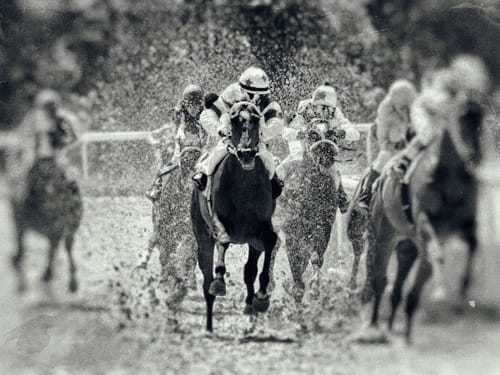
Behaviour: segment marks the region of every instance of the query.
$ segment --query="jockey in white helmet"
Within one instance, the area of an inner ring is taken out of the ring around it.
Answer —
[[[200,119],[202,125],[210,135],[222,137],[210,156],[202,161],[199,166],[201,171],[193,177],[197,187],[203,191],[207,183],[207,176],[212,176],[217,166],[227,154],[227,142],[229,142],[230,124],[228,112],[235,103],[242,101],[250,101],[257,105],[263,115],[261,126],[261,140],[258,153],[268,172],[273,185],[274,199],[281,193],[282,183],[276,176],[273,155],[267,150],[266,143],[273,138],[280,135],[283,129],[282,113],[280,105],[269,98],[269,80],[266,73],[262,69],[255,67],[250,67],[242,73],[238,83],[234,83],[228,86],[217,100],[213,103],[212,107],[203,112]]]
[[[284,160],[278,168],[278,172],[283,179],[288,175],[289,169],[293,167],[293,162],[302,160],[304,150],[303,135],[307,130],[310,123],[315,120],[321,120],[328,124],[328,128],[332,130],[340,130],[345,133],[345,140],[349,142],[359,141],[360,135],[358,131],[353,127],[351,123],[343,114],[337,102],[337,94],[335,88],[328,83],[326,83],[316,88],[313,93],[312,98],[301,101],[298,106],[297,111],[289,127],[285,129],[283,137],[288,141],[290,153],[288,157]],[[341,178],[335,163],[329,171],[334,179],[338,189],[342,189]],[[341,195],[346,198],[341,206],[341,210],[345,211],[348,205],[347,196],[342,190]]]
[[[383,167],[392,156],[401,149],[405,147],[413,130],[410,118],[410,109],[417,96],[417,90],[411,82],[401,79],[394,82],[389,89],[388,93],[384,99],[380,104],[377,111],[377,117],[375,121],[376,127],[376,138],[380,150],[376,158],[371,165],[370,171],[363,184],[360,196],[360,207],[368,209],[372,194],[372,186],[374,182],[380,175]]]

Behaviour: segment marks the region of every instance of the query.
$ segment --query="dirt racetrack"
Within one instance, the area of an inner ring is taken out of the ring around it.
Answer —
[[[56,263],[56,279],[50,291],[39,282],[46,260],[46,242],[35,234],[29,237],[26,265],[30,283],[28,293],[20,297],[16,292],[15,276],[9,263],[13,249],[13,237],[7,205],[2,200],[0,211],[2,250],[0,254],[0,342],[0,374],[122,374],[153,373],[239,374],[298,373],[331,374],[500,374],[500,318],[498,298],[499,258],[492,249],[483,248],[477,262],[476,279],[469,302],[464,305],[455,302],[450,293],[450,303],[435,305],[427,300],[419,313],[413,345],[407,347],[399,333],[402,328],[402,315],[388,344],[361,345],[351,339],[363,323],[363,311],[345,287],[350,271],[351,254],[348,247],[342,246],[337,250],[334,242],[328,251],[319,296],[308,294],[303,306],[296,306],[285,290],[290,278],[285,251],[280,250],[275,268],[276,287],[273,293],[270,311],[265,315],[249,317],[242,314],[244,290],[242,272],[245,254],[239,246],[230,249],[228,255],[228,295],[217,300],[215,306],[215,334],[209,335],[204,332],[204,303],[198,278],[198,289],[190,293],[177,312],[169,311],[163,302],[161,291],[157,290],[158,258],[155,252],[147,272],[131,270],[138,264],[150,232],[149,202],[141,198],[86,198],[84,219],[76,240],[75,251],[81,290],[73,297],[67,291],[68,266],[63,252],[59,252]],[[448,266],[455,269],[461,260],[458,254]],[[451,287],[455,272],[451,269],[449,278]]]

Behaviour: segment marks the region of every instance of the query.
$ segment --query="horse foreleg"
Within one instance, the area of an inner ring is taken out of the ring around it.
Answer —
[[[464,300],[467,295],[467,291],[470,283],[472,272],[474,256],[476,252],[477,248],[477,244],[476,229],[473,222],[464,228],[465,238],[468,245],[468,253],[464,273],[462,279],[461,292],[461,296]]]
[[[213,275],[213,253],[214,241],[210,236],[201,233],[197,233],[198,250],[197,255],[199,267],[203,275],[203,290],[206,303],[206,327],[207,331],[212,332],[213,328],[212,324],[213,318],[213,306],[216,297],[209,291],[211,284],[214,280]]]
[[[417,217],[416,226],[417,224],[417,239],[420,250],[425,258],[427,258],[432,267],[436,286],[432,295],[433,300],[442,300],[446,295],[446,290],[444,278],[444,268],[443,270],[444,261],[443,252],[437,236],[428,217],[424,212],[420,212]]]
[[[18,281],[18,290],[20,294],[26,290],[26,279],[23,271],[22,262],[24,257],[25,251],[23,239],[24,237],[24,229],[20,223],[16,219],[15,227],[16,233],[17,249],[16,254],[12,258],[12,263],[17,275]]]
[[[286,235],[286,247],[287,255],[294,284],[293,292],[291,293],[295,299],[297,303],[301,302],[305,292],[305,284],[303,280],[303,275],[311,256],[311,249],[302,247],[304,244],[297,238],[298,234],[293,234],[291,233]]]
[[[278,240],[278,236],[273,230],[272,224],[268,229],[263,232],[262,239],[264,247],[264,256],[263,268],[259,277],[259,290],[253,298],[252,305],[255,311],[260,312],[265,312],[269,307],[270,301],[270,297],[267,291],[270,279],[270,271],[273,254],[274,249]]]
[[[217,241],[216,243],[217,253],[217,257],[215,265],[215,280],[211,283],[209,291],[211,295],[218,296],[224,296],[226,293],[226,287],[224,279],[224,276],[226,272],[225,261],[225,254],[229,244],[222,244]]]
[[[418,306],[419,301],[422,288],[423,288],[427,280],[431,277],[432,273],[432,266],[426,258],[422,257],[415,280],[414,285],[409,294],[407,298],[406,311],[407,316],[406,333],[406,338],[409,343],[410,341],[414,314]]]
[[[46,269],[42,279],[45,282],[49,282],[52,280],[53,276],[53,263],[55,256],[60,240],[60,236],[53,236],[49,238],[49,248],[48,261]]]
[[[74,240],[74,236],[75,235],[71,234],[66,236],[65,241],[65,246],[68,257],[70,274],[70,278],[69,289],[71,293],[75,293],[78,289],[78,285],[76,277],[76,268],[74,260],[72,251],[73,249]]]
[[[397,257],[398,265],[396,278],[391,295],[391,314],[388,323],[389,330],[392,329],[397,309],[401,300],[403,285],[418,255],[418,250],[415,245],[410,240],[406,240],[399,243],[397,247]]]
[[[244,270],[244,281],[246,285],[247,289],[247,295],[245,301],[246,306],[244,312],[246,314],[250,314],[254,312],[252,304],[253,300],[255,294],[254,285],[258,270],[258,260],[260,256],[260,252],[259,252],[249,245],[248,259],[245,265]]]

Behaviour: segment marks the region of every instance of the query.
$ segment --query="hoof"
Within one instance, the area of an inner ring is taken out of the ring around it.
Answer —
[[[262,298],[260,298],[256,296],[255,295],[252,301],[252,306],[256,313],[257,312],[266,312],[268,309],[270,305],[270,295],[266,295]]]
[[[42,279],[45,282],[50,282],[52,279],[53,278],[52,271],[51,269],[47,269]]]
[[[69,287],[70,292],[72,293],[76,293],[78,289],[78,283],[76,279],[72,279],[70,282]]]
[[[214,296],[225,296],[226,294],[226,286],[224,281],[219,279],[217,279],[211,282],[209,289],[209,294],[213,295]]]
[[[252,304],[246,304],[243,313],[246,315],[253,315],[257,312],[254,309]]]
[[[351,340],[358,343],[363,344],[386,344],[390,343],[388,332],[384,330],[371,326],[363,329],[357,333],[351,336]]]

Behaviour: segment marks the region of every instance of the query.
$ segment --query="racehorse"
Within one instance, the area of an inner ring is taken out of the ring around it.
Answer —
[[[72,252],[75,234],[80,225],[82,214],[82,201],[79,188],[75,182],[67,179],[64,172],[57,164],[55,157],[46,157],[36,159],[27,176],[27,193],[24,199],[10,199],[13,212],[17,244],[17,251],[12,260],[19,281],[18,288],[21,293],[26,287],[25,277],[22,268],[22,262],[25,251],[23,240],[26,230],[33,230],[47,237],[49,241],[48,263],[43,278],[43,282],[51,282],[53,275],[53,261],[60,242],[64,240],[66,251],[68,256],[70,276],[69,289],[73,294],[78,288],[78,283],[76,277],[76,268]],[[64,147],[74,135],[65,134],[60,127],[57,133],[51,134],[53,145]]]
[[[483,109],[476,103],[470,100],[457,122],[448,124],[430,146],[423,151],[410,174],[406,193],[401,182],[391,176],[390,167],[386,168],[381,177],[372,201],[368,236],[367,275],[365,290],[371,289],[374,294],[374,300],[371,325],[377,327],[379,305],[386,283],[386,274],[388,261],[393,249],[397,249],[398,270],[391,295],[392,308],[388,324],[391,330],[401,298],[403,285],[415,261],[419,259],[419,265],[413,287],[407,296],[406,311],[406,338],[410,342],[413,319],[423,287],[432,274],[432,268],[429,256],[439,251],[439,246],[452,236],[459,236],[468,246],[469,252],[461,287],[461,295],[465,297],[471,274],[473,257],[477,248],[476,229],[476,208],[478,196],[478,182],[475,171],[482,158],[480,139],[483,122]],[[410,203],[410,210],[404,211],[404,201]]]
[[[158,202],[153,205],[152,212],[154,233],[149,245],[148,260],[153,248],[157,246],[159,250],[159,259],[162,270],[162,282],[166,283],[169,294],[167,302],[173,308],[186,296],[188,286],[192,287],[196,285],[195,269],[196,265],[195,239],[189,221],[189,204],[191,193],[189,182],[195,165],[201,154],[201,148],[194,146],[186,146],[179,155],[179,163],[171,173],[167,176]]]
[[[317,277],[324,261],[324,254],[327,249],[338,206],[344,214],[349,203],[341,185],[340,176],[335,176],[331,169],[334,165],[339,151],[338,141],[345,134],[343,130],[330,130],[321,120],[308,124],[308,131],[302,136],[305,140],[305,148],[302,159],[293,161],[284,166],[287,182],[282,201],[285,209],[285,219],[282,227],[285,234],[287,254],[295,287],[292,293],[298,303],[302,300],[305,290],[303,275],[310,259]]]
[[[225,228],[230,238],[230,243],[240,244],[248,244],[248,259],[244,269],[244,279],[247,289],[245,313],[264,312],[268,310],[270,297],[267,290],[270,278],[270,266],[272,259],[272,253],[278,239],[271,221],[276,204],[272,196],[272,188],[268,172],[258,154],[258,146],[260,134],[259,122],[262,115],[259,109],[251,102],[239,102],[232,107],[229,113],[231,122],[231,135],[228,147],[229,152],[218,167],[209,186],[211,205],[198,188],[193,189],[191,205],[191,216],[193,228],[198,245],[198,262],[204,278],[203,288],[206,305],[206,330],[212,331],[212,318],[213,306],[216,296],[223,296],[226,292],[224,277],[226,271],[224,258],[229,243],[222,243],[214,239],[212,213],[216,215]],[[258,259],[263,251],[265,256],[262,271],[259,278],[260,282],[260,289],[255,294],[254,283],[257,275]],[[214,244],[217,248],[214,279]]]

